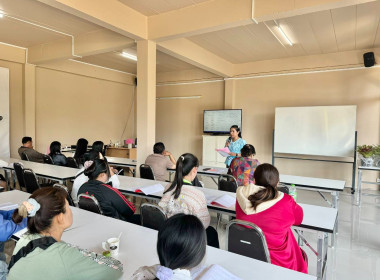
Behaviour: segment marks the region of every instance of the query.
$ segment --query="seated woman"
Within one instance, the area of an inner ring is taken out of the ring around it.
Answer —
[[[140,224],[140,219],[138,215],[134,215],[135,211],[134,205],[129,201],[115,188],[107,184],[106,184],[111,176],[110,172],[110,168],[105,160],[100,159],[96,159],[90,163],[84,171],[84,175],[89,177],[89,181],[85,183],[79,188],[78,195],[83,193],[94,196],[98,201],[102,210],[104,215],[137,224]]]
[[[95,151],[101,153],[103,157],[105,155],[104,152],[104,143],[101,141],[95,141],[92,146],[92,147],[91,151]]]
[[[210,215],[207,208],[207,202],[204,193],[196,187],[192,186],[192,182],[196,176],[199,163],[198,159],[194,155],[187,153],[179,157],[176,164],[176,171],[173,183],[165,190],[162,198],[159,204],[169,217],[179,213],[191,214],[197,216],[202,222],[206,230],[208,245],[219,248],[218,234],[214,228],[210,226]]]
[[[246,143],[241,150],[241,157],[235,157],[232,161],[229,168],[229,173],[236,179],[238,186],[245,186],[253,183],[253,175],[257,167],[260,163],[252,157],[256,154],[255,149],[252,145]]]
[[[305,273],[308,271],[307,260],[307,255],[298,245],[291,228],[292,225],[297,225],[301,224],[303,217],[303,209],[296,203],[292,197],[277,190],[279,179],[279,173],[277,169],[270,164],[260,164],[257,168],[254,174],[254,181],[255,185],[242,186],[237,189],[236,218],[256,224],[264,233],[268,247],[272,264],[278,265],[283,267]]]
[[[53,141],[50,145],[50,151],[49,156],[52,158],[54,165],[65,166],[66,166],[67,162],[66,156],[61,153],[61,143],[57,141]]]
[[[207,279],[230,280],[239,279],[220,266],[215,265],[205,268],[202,264],[206,251],[206,238],[204,228],[202,222],[196,217],[192,215],[178,214],[168,219],[163,225],[158,233],[157,247],[157,251],[160,263],[159,265],[141,267],[132,275],[132,280],[148,280],[159,279],[164,280],[169,279],[176,280]]]
[[[100,152],[92,151],[85,154],[84,157],[85,160],[84,165],[76,174],[71,193],[71,197],[72,197],[75,204],[77,204],[78,200],[77,199],[78,191],[81,186],[89,180],[89,179],[84,173],[86,167],[88,168],[92,163],[95,159],[99,159],[101,156]],[[106,182],[115,188],[119,188],[120,184],[117,174],[117,170],[110,168],[110,179]]]
[[[35,191],[30,197],[27,202],[23,202],[19,208],[14,211],[13,220],[17,223],[28,215],[28,233],[23,235],[17,243],[10,263],[9,270],[8,280],[19,279],[27,279],[31,280],[48,279],[62,280],[67,279],[75,280],[84,279],[119,279],[122,274],[122,264],[117,260],[93,253],[86,250],[80,249],[61,240],[63,231],[71,226],[73,221],[71,210],[67,201],[65,191],[59,188],[47,187]]]
[[[77,141],[75,153],[73,157],[76,161],[80,169],[81,167],[82,169],[85,159],[84,161],[84,156],[87,151],[88,143],[87,139],[81,138]]]

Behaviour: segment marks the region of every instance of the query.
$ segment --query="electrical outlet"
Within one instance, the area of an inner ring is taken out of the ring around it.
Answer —
[[[376,181],[378,183],[380,183],[380,178],[377,178]]]

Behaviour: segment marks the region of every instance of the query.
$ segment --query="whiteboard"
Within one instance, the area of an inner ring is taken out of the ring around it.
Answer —
[[[2,120],[0,120],[0,157],[10,157],[10,141],[9,137],[10,137],[9,133],[10,129],[9,127],[10,123],[9,118],[10,114],[9,113],[9,69],[0,67],[0,116],[2,116]]]
[[[222,132],[229,133],[231,126],[236,125],[241,129],[242,115],[242,109],[232,109],[230,110],[204,110],[204,132],[207,133],[218,132]]]
[[[317,106],[313,107],[281,107],[275,109],[275,128],[274,153],[284,153],[308,155],[345,157],[353,157],[355,148],[356,112],[356,106]]]

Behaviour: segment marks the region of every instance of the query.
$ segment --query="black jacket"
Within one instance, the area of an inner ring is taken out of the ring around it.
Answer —
[[[78,191],[78,195],[83,193],[94,196],[98,201],[103,212],[103,214],[107,216],[124,220],[133,215],[135,211],[134,205],[130,202],[115,188],[111,186],[96,180],[90,180],[83,184]]]

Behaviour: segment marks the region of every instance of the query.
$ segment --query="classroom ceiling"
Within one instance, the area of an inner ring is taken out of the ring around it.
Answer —
[[[149,16],[167,12],[172,11],[199,4],[200,3],[209,1],[211,0],[152,0],[119,0],[119,1],[133,9],[147,16]]]
[[[75,60],[97,65],[108,68],[114,69],[120,71],[136,74],[137,72],[137,62],[124,57],[121,54],[123,50],[112,52],[96,55],[83,57]],[[195,68],[195,66],[182,61],[157,50],[157,57],[156,55],[157,65],[156,72],[165,72],[186,70]],[[135,51],[135,48],[130,48],[134,51]]]
[[[336,9],[313,13],[279,20],[277,22],[294,44],[293,46],[283,45],[276,39],[270,30],[264,23],[256,24],[251,24],[239,27],[200,35],[188,38],[195,43],[217,55],[220,56],[233,63],[243,63],[247,62],[316,54],[321,54],[363,49],[376,47],[380,47],[380,30],[379,26],[380,12],[380,1],[373,2]],[[265,23],[269,26],[275,26],[273,20]]]

